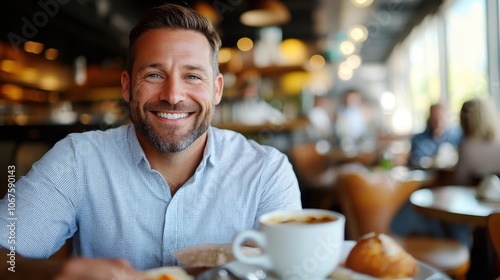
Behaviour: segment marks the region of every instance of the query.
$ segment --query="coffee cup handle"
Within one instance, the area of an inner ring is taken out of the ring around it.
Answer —
[[[242,250],[242,245],[245,240],[250,240],[254,241],[260,248],[264,249],[266,246],[266,240],[265,236],[261,233],[257,231],[253,230],[247,230],[239,233],[235,238],[232,244],[232,251],[234,256],[237,260],[247,264],[251,264],[261,266],[267,269],[271,268],[271,262],[268,256],[264,252],[262,255],[254,256],[250,256],[245,254]]]

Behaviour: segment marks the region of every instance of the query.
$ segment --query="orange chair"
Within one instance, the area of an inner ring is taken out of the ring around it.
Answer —
[[[336,193],[335,184],[337,172],[335,168],[329,166],[328,159],[326,155],[319,154],[316,149],[315,143],[294,144],[288,151],[289,156],[299,182],[299,183],[303,197],[304,207],[311,208],[317,208],[328,209],[336,203]]]
[[[488,233],[491,243],[492,243],[495,254],[495,265],[496,271],[493,272],[500,276],[500,212],[498,213],[494,213],[489,215],[487,229],[488,227]]]
[[[419,181],[400,181],[393,178],[386,172],[368,172],[364,173],[349,173],[339,174],[337,178],[337,190],[339,194],[338,199],[342,210],[346,217],[347,234],[348,238],[356,240],[365,234],[372,232],[379,232],[389,234],[409,253],[417,259],[431,265],[458,280],[465,280],[470,264],[470,252],[466,246],[457,241],[430,237],[407,237],[397,236],[390,232],[390,224],[398,211],[408,199],[412,192],[421,186]]]

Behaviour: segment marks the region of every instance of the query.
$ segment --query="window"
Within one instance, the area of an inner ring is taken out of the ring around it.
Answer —
[[[410,62],[410,70],[409,74],[410,82],[410,90],[413,107],[414,121],[414,130],[419,131],[424,130],[426,123],[426,118],[421,116],[427,116],[430,105],[439,101],[441,97],[441,93],[439,65],[439,57],[438,32],[437,19],[432,17],[427,17],[417,30],[409,50]]]
[[[488,86],[487,45],[486,11],[485,4],[485,0],[455,0],[447,11],[445,15],[447,50],[448,91],[451,109],[458,114],[463,102],[470,98],[475,97],[487,96],[489,91]]]

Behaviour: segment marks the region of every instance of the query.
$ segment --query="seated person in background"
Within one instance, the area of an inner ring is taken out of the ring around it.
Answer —
[[[16,183],[16,268],[33,268],[29,263],[35,261],[18,257],[46,259],[58,250],[68,239],[73,237],[73,254],[78,257],[67,261],[57,279],[140,279],[138,270],[177,264],[174,253],[180,249],[205,243],[230,243],[239,231],[256,227],[259,215],[278,209],[301,209],[298,183],[291,165],[286,156],[274,148],[260,145],[235,132],[210,127],[217,104],[222,100],[223,78],[218,69],[218,54],[221,41],[210,20],[188,8],[168,4],[151,9],[131,31],[127,68],[121,75],[122,95],[129,107],[132,123],[113,129],[72,134],[60,141],[34,165],[28,174]],[[12,245],[7,239],[9,218],[7,211],[1,211],[0,216],[0,252],[5,256]],[[0,209],[8,209],[8,198],[4,197],[0,202]]]
[[[333,107],[334,107],[332,98],[329,96],[315,96],[314,107],[309,111],[307,116],[310,123],[310,125],[307,129],[308,137],[316,141],[319,140],[326,140],[332,143],[334,134],[333,115]]]
[[[363,142],[375,142],[377,136],[379,125],[379,121],[376,106],[367,102],[361,92],[355,89],[346,89],[342,95],[342,99],[334,115],[334,119],[335,133],[342,149],[345,150],[358,149],[358,144],[367,144]]]
[[[464,137],[458,151],[459,157],[455,170],[454,177],[454,183],[461,185],[475,185],[483,176],[491,174],[500,174],[500,141],[498,116],[493,102],[486,99],[480,99],[476,98],[465,102],[461,108],[460,117],[460,122],[463,132]]]
[[[461,140],[461,130],[453,129],[448,126],[445,106],[438,103],[430,107],[428,122],[425,131],[412,137],[411,145],[412,143],[408,165],[412,168],[426,168],[431,167],[432,158],[436,157],[441,146],[447,142],[457,148]],[[411,204],[407,202],[402,207],[392,222],[391,229],[396,233],[400,235],[428,235],[437,237],[452,238],[460,241],[468,246],[471,245],[470,227],[464,225],[444,223],[425,217],[414,210]]]
[[[335,115],[335,121],[336,131],[340,139],[351,139],[355,142],[365,136],[367,128],[368,119],[369,117],[363,103],[363,97],[356,89],[347,89],[342,96],[342,101]]]
[[[248,77],[243,80],[239,88],[241,99],[234,104],[233,114],[234,113],[234,122],[250,125],[257,125],[269,123],[276,124],[280,124],[284,122],[285,118],[283,113],[269,104],[261,97],[259,91],[260,79],[257,75],[252,77]]]
[[[447,111],[444,105],[439,103],[437,103],[430,106],[427,125],[424,131],[413,136],[411,140],[411,148],[408,160],[408,166],[411,168],[428,168],[433,166],[436,155],[437,156],[440,149],[447,144],[453,146],[453,148],[457,149],[462,137],[461,129],[457,128],[453,128],[448,125]]]

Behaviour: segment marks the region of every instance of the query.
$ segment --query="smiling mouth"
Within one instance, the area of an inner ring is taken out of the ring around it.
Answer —
[[[157,116],[158,116],[165,119],[173,120],[182,119],[188,117],[189,114],[187,113],[182,113],[174,114],[170,113],[156,112]]]

